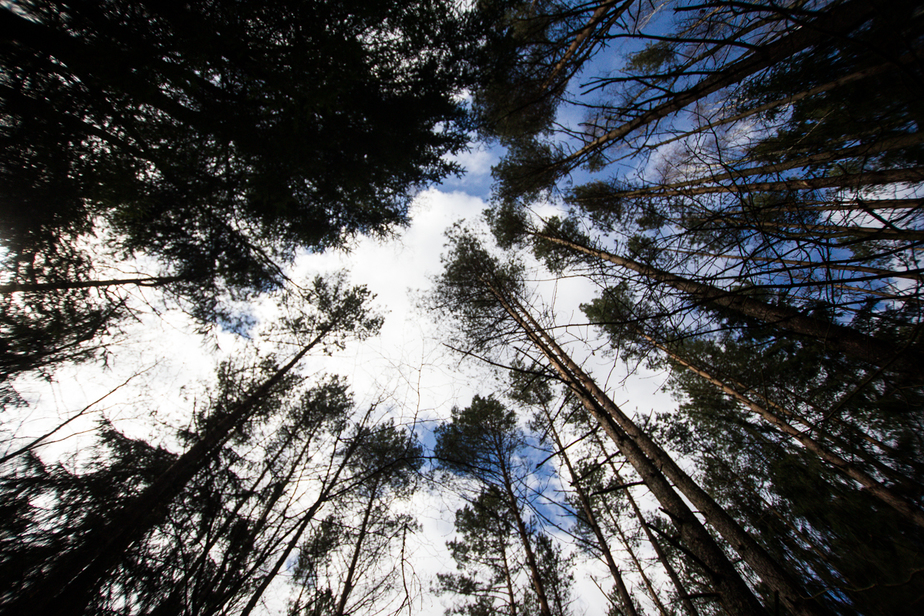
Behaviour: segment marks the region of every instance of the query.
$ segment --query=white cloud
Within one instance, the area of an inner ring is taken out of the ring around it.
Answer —
[[[450,160],[459,163],[466,171],[468,175],[482,176],[490,173],[492,166],[497,162],[498,158],[497,153],[480,144],[474,146],[470,149],[454,156],[449,157]]]

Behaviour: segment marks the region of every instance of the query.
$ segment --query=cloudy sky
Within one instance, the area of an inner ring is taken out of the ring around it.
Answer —
[[[366,285],[376,296],[376,304],[386,317],[381,334],[330,357],[308,358],[300,368],[304,374],[323,372],[348,376],[360,405],[379,401],[401,422],[413,426],[426,446],[432,445],[432,427],[448,416],[452,406],[466,407],[474,394],[490,395],[501,383],[490,368],[447,350],[446,322],[420,309],[419,303],[439,270],[446,229],[461,219],[478,227],[490,188],[490,168],[497,156],[485,148],[476,148],[458,158],[468,173],[420,193],[414,202],[412,224],[388,242],[360,239],[349,251],[301,256],[289,274],[294,281],[309,280],[316,275],[347,269],[352,283]],[[165,305],[159,311],[140,310],[105,367],[85,366],[62,369],[55,382],[21,381],[17,389],[31,404],[7,419],[7,452],[88,409],[78,418],[50,437],[41,454],[48,459],[80,455],[99,420],[106,417],[127,434],[171,447],[171,429],[182,427],[211,379],[217,361],[244,348],[248,341],[233,332],[217,330],[202,337],[184,314]],[[415,614],[441,616],[446,606],[427,592],[435,582],[435,571],[453,569],[445,544],[452,536],[453,513],[463,502],[457,495],[424,490],[409,507],[423,527],[414,547],[413,570],[421,594]],[[662,390],[664,375],[641,372],[626,378],[626,368],[608,355],[582,350],[579,358],[627,412],[645,414],[672,403]],[[535,282],[538,301],[554,310],[557,324],[584,322],[578,306],[593,297],[594,288],[582,278]],[[591,576],[603,577],[602,569],[584,565],[577,569],[574,614],[605,615],[607,606]],[[557,330],[561,342],[594,335],[585,326]],[[138,303],[160,306],[160,300],[152,290],[132,290]],[[271,301],[254,307],[254,316],[268,319],[275,310]],[[555,214],[553,206],[541,214]]]

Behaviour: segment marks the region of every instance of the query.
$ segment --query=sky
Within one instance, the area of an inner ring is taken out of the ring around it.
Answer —
[[[347,375],[359,406],[377,403],[400,422],[413,428],[426,448],[433,446],[432,427],[448,418],[453,406],[466,407],[476,393],[485,397],[500,390],[504,382],[493,369],[449,350],[446,315],[428,314],[420,305],[439,270],[447,228],[460,221],[478,228],[489,197],[491,165],[498,161],[498,150],[477,145],[456,158],[467,173],[420,192],[413,201],[410,225],[388,241],[360,238],[348,250],[301,255],[287,272],[294,282],[307,281],[315,276],[347,269],[351,283],[367,286],[376,296],[374,305],[386,316],[380,334],[328,357],[308,358],[298,367],[303,374],[325,373]],[[7,413],[1,455],[51,430],[68,418],[79,417],[48,438],[40,453],[46,459],[68,459],[86,452],[98,421],[105,418],[127,434],[176,450],[171,433],[184,426],[193,408],[202,403],[218,360],[242,352],[249,343],[245,335],[216,328],[203,337],[189,317],[162,300],[154,289],[128,290],[139,309],[105,365],[65,366],[52,382],[23,379],[16,386],[30,406]],[[419,492],[407,506],[422,526],[413,543],[411,564],[419,593],[413,614],[441,616],[448,604],[431,593],[437,571],[452,572],[453,563],[444,544],[453,537],[453,512],[464,503],[459,495],[430,487]],[[582,343],[576,356],[629,414],[646,415],[674,404],[663,388],[667,376],[642,370],[627,377],[624,365],[602,351],[590,355]],[[584,323],[579,304],[594,298],[594,287],[583,278],[561,278],[539,274],[535,287],[539,304],[553,309],[557,324]],[[577,561],[573,611],[576,616],[604,616],[607,607],[593,576],[610,588],[600,565]],[[588,326],[559,329],[555,335],[561,343],[596,336]],[[252,308],[257,321],[269,321],[277,309],[268,298]],[[267,613],[280,608],[281,596],[268,593]],[[538,207],[539,215],[562,213],[552,204]],[[554,490],[562,487],[553,480],[545,489]]]

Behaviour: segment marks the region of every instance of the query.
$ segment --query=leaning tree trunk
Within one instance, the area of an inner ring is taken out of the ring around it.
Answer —
[[[371,487],[368,503],[364,511],[363,516],[358,532],[357,538],[344,582],[341,594],[334,612],[333,616],[344,616],[347,603],[354,587],[358,564],[364,542],[368,533],[368,525],[375,507],[380,483],[377,478]]]
[[[630,198],[703,194],[709,192],[742,192],[737,186],[705,186],[701,185],[759,175],[769,175],[788,170],[811,166],[848,158],[872,156],[884,152],[918,145],[924,141],[924,132],[916,132],[847,148],[822,151],[802,158],[753,167],[735,168],[731,171],[672,183],[612,193],[612,198]],[[828,187],[829,182],[847,182],[848,187],[853,182],[859,182],[868,177],[875,181],[890,181],[891,175],[867,175],[877,172],[868,172],[859,174],[791,181],[787,180],[771,183],[783,187],[792,186],[798,188],[817,182],[817,187]],[[702,193],[693,188],[702,187]],[[842,186],[846,184],[837,183],[832,186]]]
[[[706,194],[727,193],[743,194],[748,193],[802,190],[816,190],[829,188],[858,189],[867,187],[909,182],[919,182],[924,179],[924,165],[909,168],[880,170],[849,174],[800,179],[802,178],[749,183],[750,184],[702,185],[698,182],[693,186],[657,188],[613,193],[612,198],[621,198],[640,197],[653,198],[679,196],[694,196]]]
[[[533,233],[536,237],[615,264],[682,291],[700,302],[726,308],[745,316],[759,320],[780,329],[822,341],[827,348],[878,366],[887,367],[906,376],[915,382],[924,382],[924,357],[919,352],[902,348],[890,342],[861,333],[851,328],[805,315],[789,307],[768,304],[742,294],[727,291],[600,250],[543,233]]]
[[[186,276],[164,276],[162,277],[149,277],[84,281],[69,281],[38,283],[20,283],[16,282],[0,285],[0,295],[16,293],[30,293],[48,291],[94,288],[103,288],[115,286],[126,286],[131,285],[149,287],[165,285],[169,283],[190,280]]]
[[[782,418],[763,406],[752,400],[726,382],[673,352],[649,337],[645,336],[653,344],[667,354],[673,360],[707,381],[751,411],[799,443],[814,454],[851,479],[862,485],[864,489],[914,524],[924,528],[924,511],[908,501],[849,461],[829,450],[807,433],[796,428]]]
[[[543,409],[552,436],[555,444],[571,478],[571,482],[588,524],[597,540],[597,546],[604,558],[616,586],[617,591],[627,616],[639,616],[634,603],[610,549],[607,541],[597,520],[597,516],[576,472],[554,425],[553,420],[547,409]],[[650,591],[655,602],[659,604],[660,612],[664,613],[663,607],[646,578],[646,584]],[[644,573],[639,565],[640,574],[645,577]]]
[[[639,429],[624,416],[622,424],[631,424],[632,431],[626,430],[609,415],[615,414],[621,416],[621,411],[603,407],[597,399],[596,387],[590,380],[541,329],[522,307],[491,285],[487,285],[499,302],[541,352],[609,435],[671,517],[680,532],[682,540],[701,563],[725,609],[735,615],[754,615],[767,613],[724,553],[696,516],[674,489],[659,467],[664,465],[665,454],[658,460],[649,459],[643,451],[638,441],[642,441]],[[800,595],[791,590],[786,593],[794,606],[799,604]],[[820,613],[809,610],[799,610],[801,614]]]
[[[164,518],[170,505],[199,470],[204,467],[237,426],[244,424],[255,410],[257,405],[308,352],[322,341],[332,327],[326,327],[284,366],[243,400],[235,405],[194,445],[138,496],[114,515],[111,521],[88,535],[78,548],[52,565],[46,576],[19,600],[5,609],[4,614],[28,613],[45,616],[78,616],[82,614],[107,575],[133,543],[141,538]]]
[[[581,481],[574,469],[565,447],[558,436],[558,432],[547,409],[542,409],[549,424],[549,431],[568,472],[571,478],[571,483],[577,496],[588,525],[597,540],[597,547],[600,551],[613,579],[619,597],[627,616],[638,616],[634,603],[624,580],[609,545],[597,520],[597,515],[585,490],[581,485]],[[653,599],[660,604],[659,599],[649,583],[648,588]],[[658,608],[664,613],[663,605]],[[644,578],[645,573],[638,568]]]
[[[688,89],[676,94],[670,99],[630,121],[606,133],[558,162],[559,170],[564,171],[577,165],[583,158],[645,126],[679,111],[692,103],[768,68],[780,61],[829,38],[830,34],[846,33],[863,23],[872,13],[874,7],[865,0],[850,0],[820,16],[811,22],[756,50],[732,64],[702,80]]]
[[[807,596],[797,581],[787,572],[719,505],[691,478],[594,383],[519,303],[482,278],[481,282],[490,290],[498,302],[548,360],[552,366],[579,397],[586,408],[601,424],[680,528],[682,538],[692,553],[702,561],[728,611],[737,614],[766,613],[724,553],[685,503],[674,490],[673,483],[753,569],[770,589],[778,592],[785,603],[795,614],[816,616],[828,613],[821,605]]]
[[[244,609],[240,612],[240,616],[249,616],[294,549],[321,507],[330,500],[334,488],[337,484],[340,475],[349,462],[359,443],[359,439],[354,439],[343,456],[334,474],[323,488],[314,502],[303,515],[293,535],[271,569],[264,577],[257,589],[253,592]]]
[[[658,559],[671,580],[686,611],[688,616],[699,616],[698,611],[689,596],[681,579],[657,539],[652,532],[634,498],[629,490],[625,490],[625,494],[641,527],[645,534],[647,539],[654,549]],[[607,461],[618,483],[624,483],[619,470],[610,456]],[[606,449],[600,436],[594,433],[593,437],[598,447],[605,456]]]
[[[510,510],[514,518],[515,525],[523,547],[531,577],[534,590],[538,599],[541,616],[552,616],[544,584],[539,569],[537,560],[523,519],[506,465],[502,464],[503,487],[507,497]]]

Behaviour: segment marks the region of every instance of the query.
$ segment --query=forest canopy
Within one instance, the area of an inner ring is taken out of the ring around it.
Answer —
[[[0,614],[259,614],[372,616],[445,612],[451,615],[882,615],[919,613],[924,596],[924,363],[922,272],[924,5],[916,0],[715,0],[564,0],[235,2],[35,1],[0,6],[0,400],[4,405],[0,436]],[[471,181],[460,163],[475,147],[496,154],[483,217],[449,224],[442,253],[423,257],[438,269],[409,320],[432,321],[433,363],[449,354],[462,398],[407,372],[406,337],[385,338],[397,316],[346,273],[314,272],[312,258],[345,254],[371,237],[387,246],[412,225],[422,196]],[[211,343],[215,370],[202,383],[182,385],[170,412],[162,390],[135,397],[132,420],[31,391],[62,391],[61,375],[124,366],[162,353],[178,357]],[[364,362],[377,353],[416,394],[389,394],[383,368],[370,389],[355,389]],[[653,409],[620,402],[644,376],[654,375],[673,398]],[[190,330],[187,348],[173,348],[138,333],[171,319]]]

